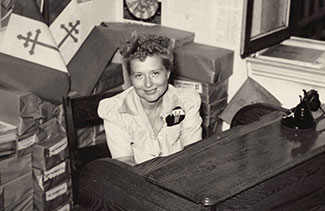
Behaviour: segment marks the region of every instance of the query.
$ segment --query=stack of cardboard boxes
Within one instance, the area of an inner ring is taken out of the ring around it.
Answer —
[[[8,211],[21,210],[33,210],[33,186],[32,173],[31,154],[27,153],[26,155],[17,156],[16,154],[4,156],[4,153],[0,159],[0,174],[1,178],[0,185],[0,210]],[[3,144],[1,142],[0,146]]]
[[[8,124],[16,128],[14,133],[15,137],[13,137],[13,146],[8,153],[2,155],[0,163],[1,169],[1,208],[4,210],[33,210],[33,191],[32,168],[32,147],[36,140],[35,134],[40,123],[40,114],[38,111],[38,105],[41,101],[41,99],[30,93],[22,91],[12,91],[0,89],[0,98],[2,99],[0,104],[1,122]]]
[[[62,128],[60,115],[62,115],[60,107],[42,99],[32,93],[25,91],[19,91],[0,89],[0,96],[2,100],[0,104],[0,111],[1,115],[0,120],[4,125],[11,126],[10,132],[11,136],[5,135],[13,140],[0,142],[1,156],[0,166],[1,182],[1,201],[0,205],[3,210],[54,210],[67,205],[71,208],[71,179],[68,162],[68,155],[66,135]]]
[[[33,147],[32,159],[34,186],[34,210],[42,211],[43,210],[55,210],[63,206],[67,206],[71,207],[71,200],[72,196],[71,185],[71,177],[69,165],[68,143],[66,135],[62,130],[56,119],[51,119],[40,127],[39,133],[37,134],[38,142]]]
[[[219,116],[227,104],[227,98],[228,78],[231,76],[233,68],[233,51],[212,46],[205,45],[197,43],[190,43],[174,50],[175,64],[176,65],[175,72],[174,86],[180,88],[189,88],[197,90],[201,97],[201,107],[200,111],[203,122],[202,126],[203,130],[203,137],[207,137],[214,133],[222,131],[222,121]]]

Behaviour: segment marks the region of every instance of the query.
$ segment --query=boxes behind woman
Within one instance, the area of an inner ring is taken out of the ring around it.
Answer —
[[[107,38],[111,40],[116,47],[120,47],[126,43],[130,39],[132,34],[135,32],[139,35],[150,34],[154,34],[169,37],[172,41],[174,43],[174,47],[177,48],[187,44],[193,42],[195,34],[193,32],[185,31],[177,29],[159,25],[152,25],[152,26],[128,23],[108,22],[104,22],[100,27],[103,31]]]
[[[233,69],[233,56],[234,52],[230,50],[225,49],[207,45],[196,43],[190,43],[174,50],[175,64],[176,65],[175,72],[176,76],[180,76],[200,82],[204,82],[212,84],[216,84],[222,82],[226,80],[232,75]]]
[[[227,105],[227,101],[228,97],[227,93],[228,85],[228,79],[220,83],[215,84],[211,84],[204,82],[200,82],[185,78],[176,76],[173,81],[173,85],[177,88],[184,89],[194,89],[199,93],[201,97],[201,101],[200,114],[203,121],[202,125],[203,133],[203,138],[208,136],[216,132],[221,132],[222,120],[218,117]]]
[[[233,51],[212,46],[195,43],[190,43],[174,50],[175,64],[174,80],[173,81],[174,87],[194,89],[200,94],[202,102],[200,112],[203,122],[202,126],[203,130],[203,137],[206,137],[214,133],[221,131],[222,120],[218,117],[226,106],[227,102],[228,79],[232,73],[233,69]]]
[[[33,147],[33,160],[32,164],[33,168],[34,206],[34,210],[39,210],[44,211],[51,210],[55,210],[63,204],[68,204],[72,201],[71,182],[70,165],[68,157],[68,144],[66,135],[58,123],[57,119],[54,118],[42,124],[37,135],[39,141]]]

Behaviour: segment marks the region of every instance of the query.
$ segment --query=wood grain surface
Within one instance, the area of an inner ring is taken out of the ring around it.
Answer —
[[[233,131],[236,135],[227,136],[212,144],[207,147],[197,148],[182,152],[167,161],[161,162],[146,173],[147,180],[154,184],[184,197],[195,203],[201,203],[207,205],[213,205],[233,196],[281,173],[295,166],[300,164],[325,151],[325,133],[321,133],[325,126],[325,121],[315,130],[300,133],[282,128],[278,117],[278,113],[273,113],[255,124],[242,127],[245,131]]]
[[[108,158],[106,159],[96,160],[89,164],[82,173],[80,180],[80,202],[82,207],[87,210],[95,211],[99,210],[130,211],[177,211],[184,210],[188,211],[193,210],[207,210],[202,205],[193,203],[185,199],[149,183],[145,179],[141,172],[138,171],[134,168],[116,160]]]

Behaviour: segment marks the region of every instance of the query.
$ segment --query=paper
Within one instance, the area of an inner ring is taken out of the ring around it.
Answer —
[[[274,60],[291,63],[297,65],[308,66],[316,68],[321,68],[325,66],[325,55],[324,51],[315,49],[305,48],[293,46],[291,46],[279,44],[280,45],[273,46],[271,47],[260,55],[260,58],[271,60]]]
[[[202,18],[202,9],[203,11],[202,4],[202,0],[191,0],[191,3],[187,0],[179,0],[175,1],[170,1],[169,3],[169,7],[172,8],[172,13],[180,18],[176,20],[184,23],[178,23],[181,25],[188,25],[189,21],[191,23],[200,23]]]
[[[189,89],[195,90],[200,94],[202,94],[202,87],[201,83],[193,81],[188,81],[176,79],[173,80],[174,84],[173,84],[176,88]]]
[[[216,29],[216,40],[221,46],[226,47],[232,46],[233,47],[239,46],[241,33],[241,25],[243,5],[243,0],[230,0],[232,1],[216,0],[214,7],[215,7],[217,24]]]

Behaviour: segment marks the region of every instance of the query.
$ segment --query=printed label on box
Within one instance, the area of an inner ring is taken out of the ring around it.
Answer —
[[[59,142],[51,147],[49,149],[49,157],[53,157],[51,156],[56,155],[58,154],[67,148],[67,138],[65,138]]]
[[[49,201],[54,199],[61,195],[62,195],[67,192],[68,189],[67,184],[68,183],[64,183],[46,192],[46,196],[45,197],[46,201]]]
[[[177,79],[174,79],[174,85],[176,88],[191,89],[196,90],[198,93],[202,94],[203,90],[201,83],[195,82],[186,81]]]
[[[36,134],[35,134],[31,136],[22,140],[18,141],[18,142],[17,146],[18,150],[19,151],[31,146],[35,143],[37,142],[37,138]]]
[[[66,162],[61,162],[63,163],[56,165],[58,166],[55,166],[51,169],[47,171],[44,171],[44,176],[43,181],[45,182],[50,179],[54,179],[53,178],[62,174],[65,173],[66,167]]]

